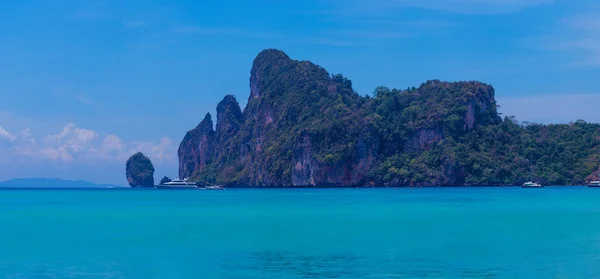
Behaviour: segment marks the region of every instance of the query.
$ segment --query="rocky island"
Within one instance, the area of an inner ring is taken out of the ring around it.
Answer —
[[[138,152],[129,158],[126,163],[126,177],[128,182],[131,187],[154,187],[154,177],[153,177],[155,170],[152,163],[150,159],[140,152]]]
[[[246,107],[242,110],[234,96],[228,95],[217,105],[216,127],[210,114],[206,114],[197,127],[187,132],[178,149],[179,165],[179,177],[197,181],[223,184],[231,187],[356,186],[470,186],[519,185],[528,180],[532,159],[534,177],[543,183],[554,185],[580,184],[590,179],[599,162],[600,125],[587,123],[581,120],[569,124],[551,125],[520,123],[512,117],[501,117],[497,110],[494,87],[478,81],[450,82],[430,80],[417,87],[402,89],[376,88],[372,96],[362,96],[353,90],[351,81],[340,74],[331,74],[321,67],[308,61],[293,60],[280,50],[268,49],[258,54],[253,63],[250,73],[250,94]]]

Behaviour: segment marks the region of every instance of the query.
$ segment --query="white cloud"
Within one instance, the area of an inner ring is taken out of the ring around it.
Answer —
[[[510,97],[506,98],[498,97],[498,102],[501,107],[500,111],[506,116],[516,116],[517,120],[541,123],[564,123],[573,122],[579,119],[582,119],[588,122],[600,123],[600,116],[597,112],[597,107],[600,102],[600,94],[566,94],[562,95],[547,95],[523,97]]]
[[[153,159],[160,161],[170,162],[176,160],[176,154],[174,145],[172,141],[169,137],[162,137],[159,143],[156,144],[152,142],[134,142],[134,149],[129,150],[129,156],[133,154],[138,151],[140,151],[145,154],[151,154]]]
[[[9,132],[1,126],[0,127],[0,139],[4,139],[12,142],[16,140],[16,136]]]
[[[12,134],[0,127],[0,137],[8,139],[11,144],[0,146],[1,151],[9,160],[0,163],[9,163],[19,162],[23,163],[38,162],[69,164],[93,164],[104,161],[125,162],[129,156],[139,151],[149,156],[154,163],[172,164],[176,163],[176,149],[170,138],[164,136],[158,143],[150,142],[132,142],[127,144],[118,136],[111,134],[103,135],[88,129],[78,128],[74,123],[70,123],[57,133],[38,137],[28,128],[16,135]]]
[[[109,134],[104,139],[98,150],[96,150],[99,157],[104,158],[108,158],[120,156],[126,151],[126,146],[124,142],[119,137],[115,135]]]

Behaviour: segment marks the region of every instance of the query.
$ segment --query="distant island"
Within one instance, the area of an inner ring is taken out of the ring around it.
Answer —
[[[96,184],[91,182],[80,180],[67,180],[51,178],[17,178],[13,179],[4,181],[0,181],[0,188],[109,188],[124,187],[119,185],[101,184]]]
[[[267,49],[257,55],[250,70],[250,95],[246,106],[242,111],[235,97],[228,94],[217,106],[216,130],[211,115],[207,114],[197,127],[187,132],[178,149],[179,177],[196,181],[222,184],[232,187],[341,186],[486,186],[519,185],[529,180],[532,172],[533,179],[547,185],[580,185],[596,176],[600,154],[600,125],[578,120],[570,124],[546,125],[519,122],[513,117],[501,117],[497,110],[494,87],[478,81],[448,82],[429,80],[417,88],[395,89],[381,86],[376,88],[372,96],[362,96],[353,90],[351,81],[340,74],[331,74],[321,67],[308,61],[293,61],[281,50]],[[397,67],[411,67],[399,63]]]

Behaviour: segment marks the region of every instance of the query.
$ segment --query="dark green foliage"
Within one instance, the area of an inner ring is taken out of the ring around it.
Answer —
[[[129,158],[126,163],[126,175],[128,182],[131,187],[154,187],[154,180],[153,176],[155,170],[149,158],[143,155],[140,151]]]
[[[251,87],[259,99],[253,99],[252,95],[244,113],[245,122],[239,133],[234,136],[228,136],[226,140],[221,142],[221,146],[234,146],[234,152],[225,152],[226,162],[233,162],[220,168],[209,166],[191,176],[195,179],[215,180],[220,183],[237,183],[249,176],[264,170],[276,180],[283,184],[290,184],[290,173],[295,149],[305,136],[309,138],[315,158],[326,163],[334,163],[347,157],[348,148],[363,130],[358,128],[369,122],[357,113],[363,100],[358,94],[353,91],[349,80],[340,75],[331,75],[324,69],[309,62],[292,60],[280,51],[268,50],[256,58],[252,73],[260,78]],[[240,162],[238,151],[247,142],[250,150],[258,148],[266,155],[249,162]],[[258,133],[261,143],[256,142]]]
[[[375,89],[372,97],[362,97],[353,90],[351,81],[339,74],[331,75],[324,69],[310,62],[292,60],[283,52],[276,50],[265,50],[255,59],[250,78],[251,95],[243,113],[233,96],[227,96],[219,105],[214,155],[206,156],[206,166],[196,167],[192,179],[233,185],[268,186],[287,186],[308,183],[315,186],[320,184],[415,186],[452,185],[517,185],[529,180],[532,162],[534,180],[547,184],[563,185],[584,183],[596,169],[599,159],[600,125],[582,122],[560,125],[518,124],[514,118],[501,119],[498,113],[493,86],[478,82],[444,82],[437,80],[428,81],[420,86],[401,90],[380,86]]]
[[[464,151],[461,157],[461,165],[467,174],[465,184],[472,185],[507,185],[524,182],[530,180],[530,160],[533,160],[533,179],[547,185],[571,185],[585,183],[587,176],[598,168],[599,154],[600,125],[581,122],[559,125],[546,125],[532,124],[520,126],[507,118],[502,124],[483,128],[466,135],[461,141],[455,144],[456,148]]]

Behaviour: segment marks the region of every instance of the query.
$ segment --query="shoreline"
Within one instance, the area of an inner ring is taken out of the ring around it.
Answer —
[[[466,188],[470,189],[483,188],[521,188],[521,186],[436,186],[414,187],[361,187],[339,186],[322,186],[317,187],[313,186],[295,186],[259,187],[249,187],[251,186],[243,187],[230,187],[224,186],[225,189],[236,189],[240,190],[247,189],[265,190],[274,189],[286,189],[290,190],[299,189],[312,189],[316,190],[325,189],[414,189],[418,188],[423,189],[445,189]],[[23,187],[0,187],[0,191],[3,190],[96,190],[100,191],[105,190],[145,190],[149,191],[158,190],[183,190],[188,191],[197,189],[162,189],[154,187],[85,187],[29,187],[25,186]],[[544,186],[544,188],[552,187],[553,188],[580,188],[584,187],[589,188],[593,188],[586,185],[555,185],[551,186]]]

